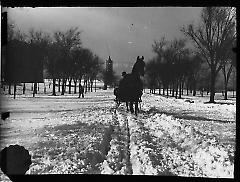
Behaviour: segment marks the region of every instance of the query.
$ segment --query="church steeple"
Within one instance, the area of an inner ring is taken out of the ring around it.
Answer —
[[[113,70],[113,62],[110,56],[109,57],[107,61],[106,59],[106,72],[112,72]]]

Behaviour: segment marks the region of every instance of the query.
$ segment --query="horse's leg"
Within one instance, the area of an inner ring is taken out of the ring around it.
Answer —
[[[130,103],[130,109],[131,113],[134,113],[133,104],[132,100]]]
[[[126,107],[128,112],[129,111],[128,104],[128,102],[126,102]]]
[[[138,101],[136,101],[135,104],[135,114],[137,117],[138,110],[139,112],[138,105]]]

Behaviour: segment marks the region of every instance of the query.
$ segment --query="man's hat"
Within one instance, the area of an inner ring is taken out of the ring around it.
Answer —
[[[122,76],[125,76],[126,74],[126,72],[124,70],[122,73]]]

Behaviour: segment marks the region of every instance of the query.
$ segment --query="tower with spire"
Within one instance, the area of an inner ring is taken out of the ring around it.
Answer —
[[[113,62],[110,56],[109,57],[107,61],[106,59],[106,72],[111,73],[113,72]]]
[[[110,79],[111,81],[113,77],[113,62],[110,56],[109,57],[106,61],[106,71],[105,80],[106,78],[104,85],[104,90],[108,89],[107,88],[107,85],[111,84],[111,83]]]

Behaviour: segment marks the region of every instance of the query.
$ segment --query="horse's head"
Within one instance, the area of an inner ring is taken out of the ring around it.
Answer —
[[[145,62],[143,61],[144,59],[143,55],[140,59],[139,57],[140,56],[138,56],[136,61],[133,67],[132,72],[134,74],[136,74],[140,76],[144,76],[145,72]]]

